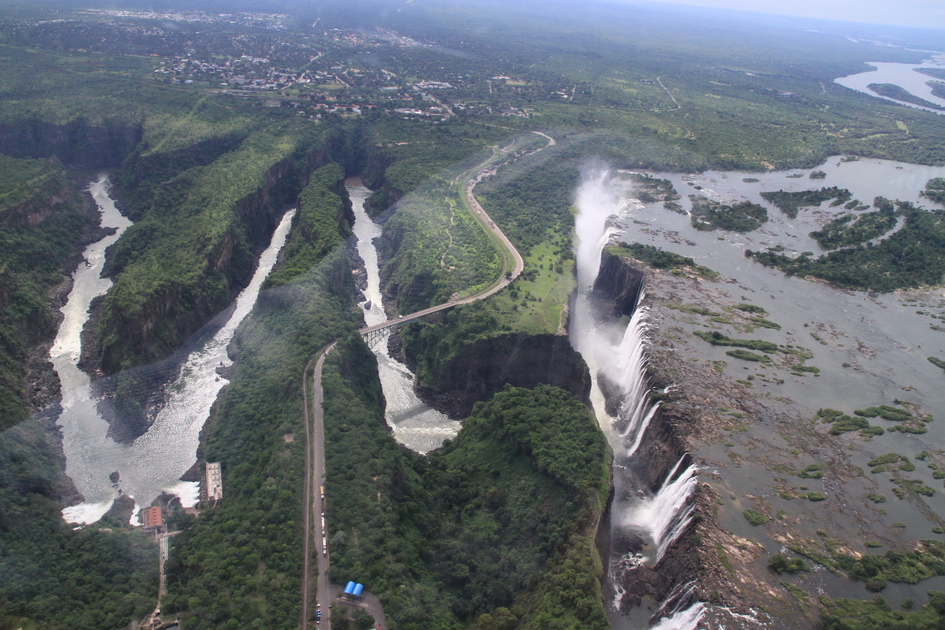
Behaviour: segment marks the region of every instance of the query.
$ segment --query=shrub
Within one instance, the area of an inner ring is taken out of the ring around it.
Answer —
[[[825,468],[824,464],[809,464],[798,473],[798,477],[803,478],[822,478],[824,473]]]
[[[867,465],[871,467],[880,466],[880,465],[893,463],[899,461],[907,462],[908,460],[905,456],[895,453],[887,453],[887,454],[880,456],[869,461]]]
[[[771,359],[765,355],[758,354],[739,348],[739,349],[727,351],[725,355],[748,361],[771,363]]]
[[[785,572],[789,573],[806,572],[810,571],[810,567],[803,559],[799,558],[788,557],[783,554],[774,554],[769,560],[768,567],[779,574]]]

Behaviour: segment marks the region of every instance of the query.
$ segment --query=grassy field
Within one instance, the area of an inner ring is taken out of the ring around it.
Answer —
[[[486,300],[484,304],[486,312],[495,316],[503,325],[496,333],[521,332],[534,335],[543,334],[562,334],[565,330],[568,298],[575,285],[573,270],[574,260],[561,261],[557,254],[559,243],[547,242],[534,247],[525,259],[525,272],[509,287]]]

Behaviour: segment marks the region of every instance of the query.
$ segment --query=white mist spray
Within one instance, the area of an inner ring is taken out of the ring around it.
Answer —
[[[648,539],[656,553],[645,559],[639,556],[616,559],[616,565],[628,570],[645,561],[652,565],[658,562],[691,522],[693,508],[691,495],[697,481],[696,470],[686,455],[679,460],[653,496],[634,496],[626,464],[630,463],[659,407],[659,403],[653,404],[650,397],[651,385],[646,377],[647,309],[639,304],[643,294],[642,290],[630,322],[625,326],[595,311],[589,296],[599,271],[602,251],[619,231],[608,225],[608,218],[621,213],[623,201],[613,188],[607,169],[597,166],[584,169],[581,185],[576,194],[577,215],[575,220],[578,297],[571,314],[570,336],[573,346],[583,355],[592,375],[592,399],[599,422],[615,453],[615,500],[612,509],[612,528],[629,530]],[[658,625],[661,630],[690,630],[695,628],[704,614],[705,604],[698,603],[684,611],[668,610],[673,614]],[[598,377],[606,378],[611,390],[618,392],[617,417],[611,417],[606,411]],[[623,591],[612,568],[611,574],[617,594]],[[684,585],[691,593],[695,584]]]
[[[626,515],[626,523],[636,529],[648,532],[657,550],[655,562],[659,562],[667,550],[679,537],[689,524],[694,507],[689,499],[697,481],[695,465],[690,464],[679,474],[680,469],[684,466],[688,456],[682,456],[663,483],[659,491],[652,497],[643,500]]]
[[[576,193],[576,204],[579,211],[575,219],[577,278],[579,290],[583,291],[590,288],[597,276],[602,250],[615,230],[607,227],[607,219],[619,213],[621,208],[620,199],[607,185],[609,172],[601,166],[597,165],[583,169],[582,182]]]

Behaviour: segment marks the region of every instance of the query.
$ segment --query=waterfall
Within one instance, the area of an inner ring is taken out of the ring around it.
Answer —
[[[669,617],[663,619],[656,625],[651,628],[651,630],[693,630],[697,627],[705,612],[707,606],[703,603],[699,602],[687,609],[676,613]]]
[[[610,365],[603,368],[602,372],[607,379],[620,389],[621,395],[616,423],[625,444],[630,444],[625,453],[626,458],[631,457],[639,447],[646,429],[657,411],[660,403],[650,404],[650,387],[646,374],[646,321],[647,309],[640,304],[645,292],[641,290],[635,309],[620,344],[609,355]]]
[[[671,617],[684,609],[689,603],[695,591],[696,585],[696,579],[691,581],[678,583],[660,605],[653,617]]]
[[[660,561],[668,548],[675,542],[690,522],[694,507],[689,499],[697,482],[696,467],[690,463],[681,474],[677,474],[689,458],[687,454],[679,459],[659,490],[653,497],[644,499],[626,515],[626,523],[634,528],[647,531],[657,550],[655,564]]]
[[[697,480],[697,470],[687,453],[678,460],[655,493],[650,493],[645,482],[634,475],[632,464],[651,423],[658,415],[660,403],[651,401],[652,386],[647,377],[648,309],[642,303],[645,289],[640,291],[631,319],[625,327],[608,313],[596,307],[591,297],[593,285],[597,277],[603,250],[619,232],[609,218],[627,211],[630,206],[621,202],[606,171],[586,170],[576,196],[578,212],[575,220],[578,293],[572,312],[570,335],[573,346],[586,360],[592,376],[592,400],[598,420],[614,451],[614,474],[615,496],[611,511],[611,529],[614,540],[627,534],[637,535],[649,540],[650,557],[645,557],[634,549],[614,549],[608,574],[616,596],[610,608],[619,612],[619,603],[625,590],[619,579],[643,564],[656,565],[691,523],[694,505],[691,499]],[[705,611],[705,604],[697,603],[685,610],[677,609],[689,603],[696,588],[695,581],[678,584],[664,603],[667,613],[674,613],[655,626],[661,630],[690,630],[696,627]],[[616,418],[607,414],[603,393],[605,389],[616,408]]]

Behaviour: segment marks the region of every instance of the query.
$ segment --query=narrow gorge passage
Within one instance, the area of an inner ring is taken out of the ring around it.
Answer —
[[[88,319],[90,299],[107,291],[112,281],[101,277],[105,250],[132,223],[120,215],[108,193],[108,178],[103,176],[89,188],[102,214],[102,227],[116,227],[119,231],[88,247],[74,277],[74,285],[63,311],[65,316],[50,355],[62,383],[62,412],[57,422],[62,432],[67,474],[84,498],[83,502],[62,510],[67,522],[88,524],[99,520],[121,494],[133,497],[137,508],[149,506],[163,491],[179,496],[185,507],[197,503],[199,489],[197,482],[184,482],[179,479],[195,463],[200,432],[220,391],[228,381],[217,373],[217,369],[231,365],[227,347],[240,324],[254,306],[262,284],[274,265],[287,236],[295,210],[286,212],[274,233],[270,245],[262,253],[252,280],[236,299],[234,308],[224,311],[225,324],[210,338],[188,356],[176,380],[168,386],[168,401],[146,433],[127,445],[107,438],[108,424],[98,412],[89,377],[77,367],[80,351],[80,334]],[[116,472],[119,480],[113,482],[109,476]]]
[[[455,437],[460,428],[460,424],[422,402],[414,391],[415,377],[408,367],[391,356],[388,350],[389,332],[384,332],[372,345],[372,350],[377,358],[379,375],[386,403],[386,418],[396,440],[416,452],[425,453],[442,445],[445,440]],[[372,192],[365,187],[348,184],[347,188],[355,216],[353,230],[357,239],[357,250],[365,266],[367,280],[364,292],[365,300],[359,304],[364,314],[365,323],[370,327],[388,320],[380,287],[379,259],[373,241],[381,235],[381,227],[372,221],[364,209],[364,202]]]

